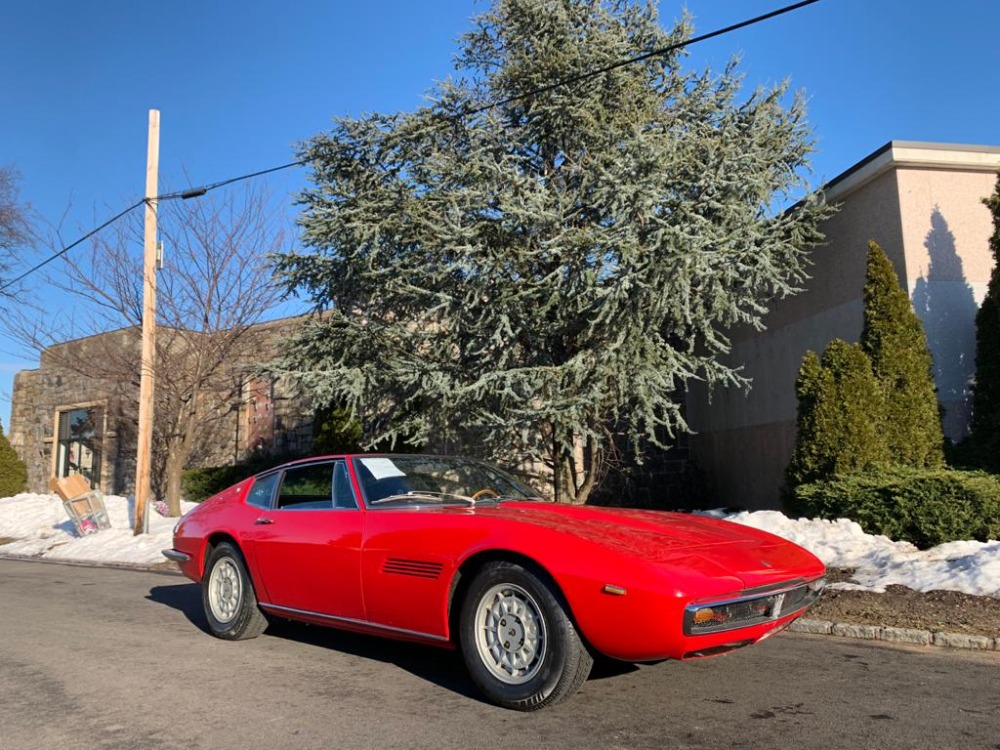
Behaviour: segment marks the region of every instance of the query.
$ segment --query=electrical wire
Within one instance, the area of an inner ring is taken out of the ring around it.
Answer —
[[[178,191],[157,196],[156,200],[161,201],[177,199],[188,199],[202,196],[210,191],[227,185],[261,176],[293,167],[302,166],[308,163],[312,159],[302,159],[297,161],[269,168],[255,172],[230,178],[203,186],[182,191]]]
[[[801,0],[801,1],[726,27],[663,47],[654,49],[630,58],[626,58],[602,67],[589,70],[519,94],[493,101],[475,108],[468,109],[432,122],[427,129],[432,129],[524,99],[529,99],[552,90],[584,81],[623,67],[640,62],[759,23],[819,2],[819,0]],[[248,179],[309,163],[312,159],[308,158],[198,187],[159,196],[157,200],[187,199],[201,196],[214,189]]]
[[[558,88],[581,82],[629,65],[634,64],[771,19],[815,3],[820,0],[803,0],[798,2],[726,27],[629,58],[595,69],[589,70],[522,93],[488,103],[476,108],[465,110],[432,124],[431,127],[439,127],[444,123],[473,116],[518,101],[531,98]],[[307,158],[193,188],[159,195],[155,199],[145,198],[129,207],[103,224],[11,281],[0,287],[1,293],[83,242],[141,205],[153,200],[158,201],[196,198],[218,188],[309,163],[313,159]]]
[[[558,88],[580,82],[626,66],[664,55],[682,48],[756,24],[815,3],[820,0],[802,0],[802,1],[733,25],[660,48],[654,49],[633,57],[624,59],[605,66],[580,73],[537,88],[527,92],[489,103],[480,107],[463,112],[460,116],[469,116],[477,114],[527,98],[531,98]]]
[[[58,252],[50,256],[38,264],[14,279],[0,286],[0,295],[4,292],[25,278],[68,252],[77,246],[123,217],[140,206],[145,204],[149,201],[144,198],[124,210],[72,243],[64,247]]]

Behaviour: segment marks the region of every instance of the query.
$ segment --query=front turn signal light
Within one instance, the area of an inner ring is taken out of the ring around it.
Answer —
[[[706,607],[697,610],[693,616],[694,623],[699,624],[707,623],[713,621],[715,614],[711,608]]]

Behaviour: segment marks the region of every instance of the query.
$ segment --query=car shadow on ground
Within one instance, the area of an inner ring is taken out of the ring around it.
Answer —
[[[194,583],[182,583],[184,584],[154,586],[145,599],[165,605],[182,612],[189,621],[206,634],[211,634],[204,612],[201,594],[201,585]]]
[[[392,664],[420,678],[468,698],[484,703],[484,698],[470,679],[459,651],[442,649],[416,643],[399,641],[285,620],[272,620],[264,635],[271,636]],[[191,583],[152,587],[146,599],[179,610],[195,626],[205,634],[212,635],[204,614],[200,585]],[[637,671],[636,665],[600,657],[596,659],[589,680],[597,680],[615,677]]]
[[[267,628],[267,634],[305,644],[391,664],[429,682],[465,697],[481,702],[486,702],[469,677],[460,652],[417,643],[400,641],[284,620],[276,620]]]
[[[265,637],[275,637],[392,664],[430,682],[460,695],[482,702],[483,698],[468,676],[460,652],[413,643],[399,641],[283,620],[272,620],[265,633]],[[204,613],[200,585],[192,583],[152,587],[146,599],[179,610],[190,622],[205,634],[211,635]]]

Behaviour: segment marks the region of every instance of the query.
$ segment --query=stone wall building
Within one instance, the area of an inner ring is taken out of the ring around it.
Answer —
[[[892,141],[829,183],[825,189],[826,200],[840,207],[823,228],[827,243],[813,252],[811,272],[803,293],[775,303],[765,320],[766,331],[738,330],[733,334],[731,361],[745,364],[745,374],[754,380],[749,394],[732,388],[708,394],[703,388],[693,388],[687,404],[689,421],[696,433],[691,440],[691,452],[707,475],[710,493],[719,504],[753,508],[778,508],[780,485],[795,443],[797,398],[794,391],[797,374],[806,350],[821,352],[834,337],[856,343],[862,331],[863,295],[868,240],[877,240],[890,259],[924,326],[934,361],[934,372],[947,438],[958,441],[969,433],[970,383],[975,371],[975,314],[984,297],[993,261],[987,242],[993,230],[991,215],[981,200],[993,193],[1000,168],[1000,148]]]
[[[18,372],[14,380],[9,441],[28,466],[29,491],[47,492],[49,477],[81,473],[108,494],[129,494],[134,487],[140,338],[136,329],[125,329],[58,344],[42,352],[38,369]],[[255,365],[275,356],[276,342],[287,336],[299,318],[290,318],[253,326],[242,338],[233,360],[218,372],[211,394],[211,412],[199,432],[199,442],[190,462],[191,466],[218,466],[240,461],[256,451],[280,454],[306,451],[311,443],[313,410],[308,402],[282,383],[254,374]],[[154,439],[154,465],[158,458]],[[121,365],[130,359],[131,367]]]

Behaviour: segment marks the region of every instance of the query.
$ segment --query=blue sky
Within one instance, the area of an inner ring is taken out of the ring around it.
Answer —
[[[469,0],[364,4],[316,0],[286,1],[178,0],[160,5],[108,0],[94,3],[37,0],[6,4],[0,12],[0,163],[20,170],[22,195],[45,221],[62,225],[63,239],[70,241],[141,197],[144,184],[147,110],[161,109],[160,191],[198,184],[293,161],[295,143],[325,129],[333,116],[414,109],[432,84],[450,74],[459,36],[486,4]],[[734,54],[740,55],[748,87],[790,79],[793,88],[806,91],[817,148],[813,161],[816,183],[831,179],[891,139],[1000,145],[1000,98],[996,94],[995,74],[1000,68],[1000,4],[978,0],[821,0],[816,5],[690,48],[689,66],[720,68]],[[778,8],[791,0],[686,0],[699,34]],[[36,364],[18,356],[15,345],[0,339],[0,415],[7,424],[13,372]],[[302,171],[285,171],[265,179],[273,192],[290,195],[305,184]],[[666,0],[659,5],[663,24],[669,27],[686,4]],[[40,284],[27,283],[31,295],[57,306]]]

